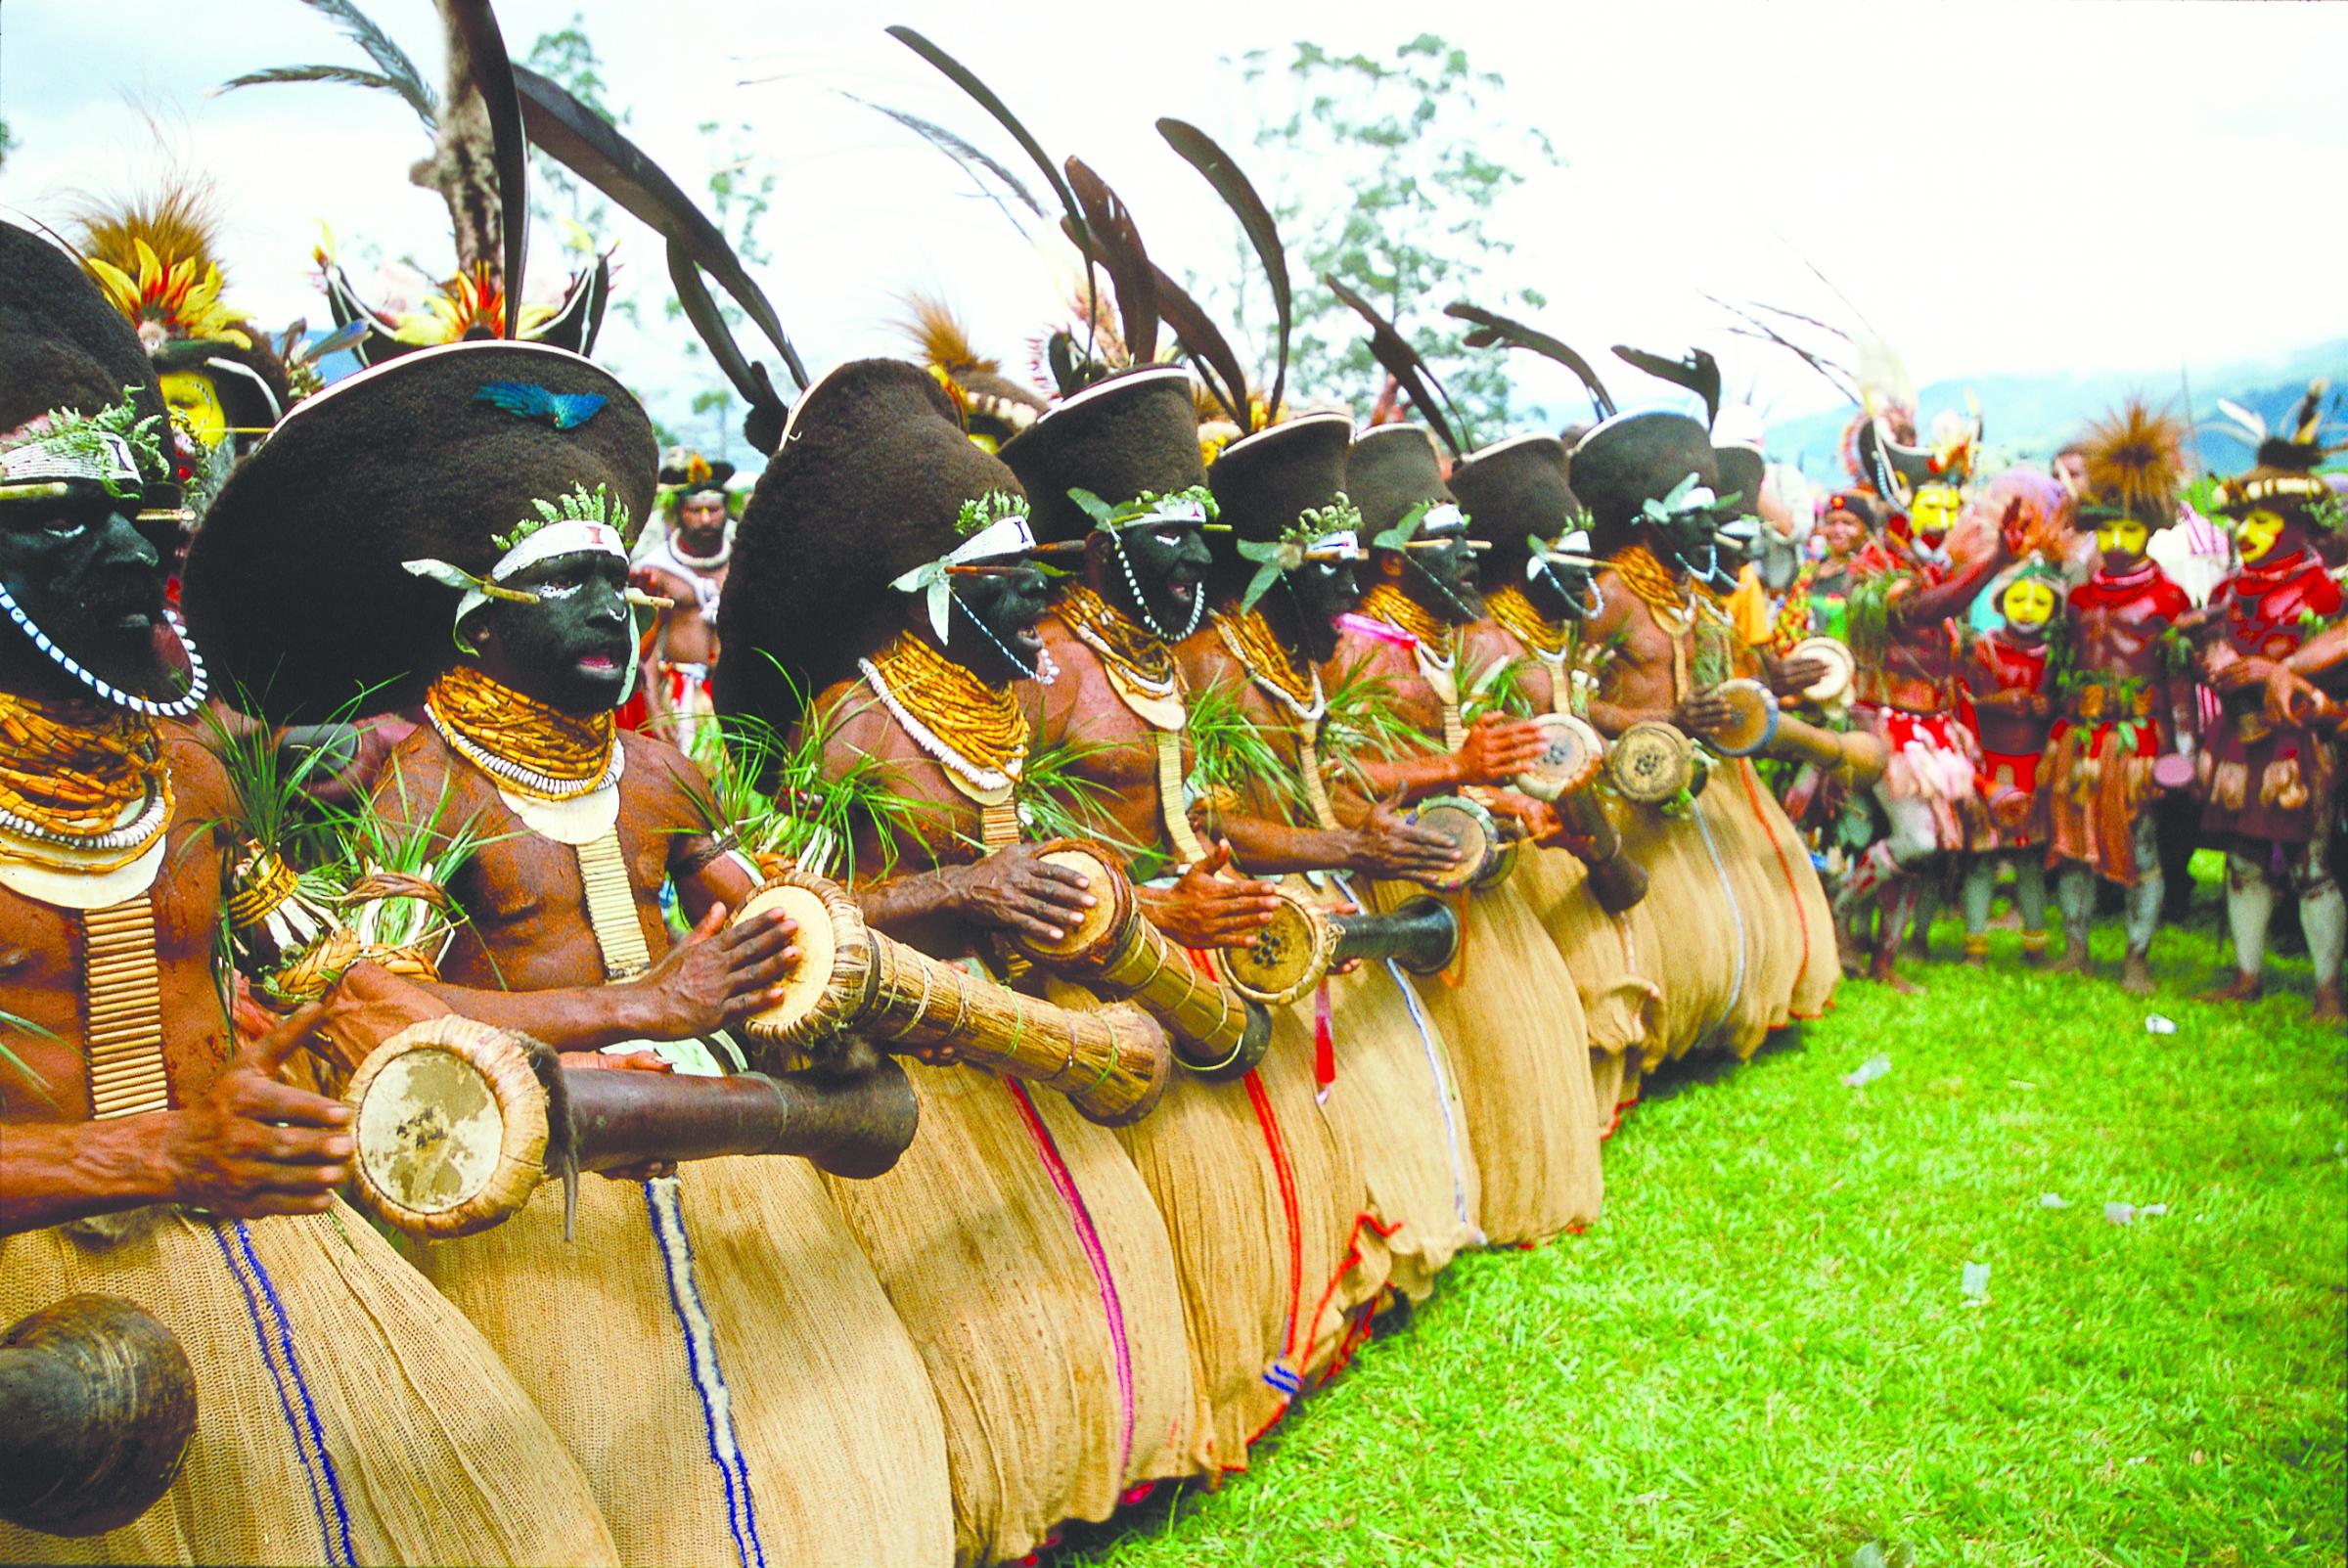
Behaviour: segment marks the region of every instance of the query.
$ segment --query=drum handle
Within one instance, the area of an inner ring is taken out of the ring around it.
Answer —
[[[1461,935],[1457,913],[1441,900],[1423,895],[1411,898],[1390,912],[1330,915],[1329,922],[1332,932],[1332,964],[1393,960],[1409,972],[1422,975],[1439,972],[1457,956]]]
[[[861,1179],[880,1175],[894,1165],[915,1135],[919,1109],[904,1069],[885,1057],[875,1068],[845,1078],[800,1075],[780,1079],[755,1073],[711,1077],[653,1073],[620,1068],[562,1069],[563,1098],[567,1104],[569,1146],[580,1170],[594,1172],[736,1155],[797,1155],[834,1175]]]

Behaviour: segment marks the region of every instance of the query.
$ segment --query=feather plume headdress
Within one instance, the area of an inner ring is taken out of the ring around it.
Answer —
[[[89,210],[82,215],[80,241],[84,266],[112,303],[131,322],[151,354],[167,342],[192,339],[229,342],[240,349],[253,346],[241,315],[221,302],[222,276],[212,253],[217,224],[214,193],[207,184],[185,181],[169,183],[149,197],[114,207]]]

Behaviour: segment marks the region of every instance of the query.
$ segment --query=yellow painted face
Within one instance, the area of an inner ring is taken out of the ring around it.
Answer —
[[[158,379],[163,398],[169,410],[208,447],[217,445],[227,437],[229,422],[215,387],[209,378],[199,373],[182,371],[163,374]]]
[[[2098,547],[2105,557],[2140,558],[2148,544],[2149,531],[2143,522],[2128,516],[2115,516],[2098,519],[2095,530]]]
[[[2241,518],[2236,527],[2235,537],[2240,556],[2245,563],[2256,562],[2272,552],[2286,525],[2281,515],[2268,509],[2260,508],[2250,512]]]
[[[1915,492],[1910,509],[1911,523],[1915,535],[1927,545],[1936,547],[1949,531],[1960,513],[1961,499],[1957,488],[1944,484],[1933,483],[1921,486]]]
[[[2053,618],[2056,605],[2056,599],[2053,586],[2040,578],[2026,577],[2010,583],[2000,598],[2000,611],[2009,625],[2027,631],[2042,628]]]

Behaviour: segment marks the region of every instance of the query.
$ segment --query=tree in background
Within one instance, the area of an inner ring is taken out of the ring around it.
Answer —
[[[1385,311],[1435,371],[1467,425],[1481,435],[1499,434],[1509,424],[1511,381],[1500,355],[1465,348],[1465,326],[1443,316],[1444,306],[1463,298],[1505,312],[1538,309],[1547,301],[1534,288],[1489,289],[1484,282],[1487,260],[1513,252],[1513,243],[1487,234],[1486,222],[1502,196],[1528,178],[1517,163],[1552,169],[1563,161],[1538,128],[1513,129],[1494,110],[1506,87],[1499,72],[1474,68],[1464,50],[1426,32],[1397,47],[1388,61],[1362,54],[1336,55],[1305,40],[1287,51],[1253,50],[1235,62],[1251,87],[1291,107],[1255,134],[1270,171],[1311,170],[1310,181],[1279,205],[1280,221],[1298,273],[1291,379],[1303,391],[1368,408],[1384,383],[1360,321],[1318,282],[1331,273]]]

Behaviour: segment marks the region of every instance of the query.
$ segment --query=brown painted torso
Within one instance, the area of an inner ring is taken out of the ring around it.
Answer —
[[[443,981],[475,988],[521,991],[600,984],[606,977],[602,953],[589,922],[576,850],[530,831],[504,802],[491,779],[450,751],[434,731],[419,729],[395,751],[376,798],[379,809],[395,821],[430,813],[446,781],[448,805],[440,819],[444,832],[467,823],[484,842],[445,888],[467,915],[440,965]],[[627,748],[616,831],[630,873],[638,918],[650,951],[656,957],[670,947],[656,896],[676,857],[707,837],[708,827],[687,789],[694,765],[671,746],[622,731],[618,742]],[[398,790],[404,779],[407,805],[403,811]]]
[[[1084,754],[1069,765],[1070,775],[1098,786],[1102,794],[1091,804],[1107,817],[1120,834],[1136,845],[1171,852],[1159,811],[1155,733],[1119,697],[1093,650],[1075,638],[1058,616],[1047,616],[1039,625],[1045,648],[1060,671],[1054,683],[1039,690],[1042,717],[1037,736],[1038,746],[1076,745]]]
[[[149,895],[155,902],[164,1054],[173,1105],[182,1105],[210,1086],[235,1053],[214,959],[223,906],[224,854],[209,825],[233,819],[234,805],[227,779],[216,759],[183,728],[161,724],[176,805],[165,851]],[[91,1112],[83,1039],[82,912],[58,909],[0,888],[0,1008],[33,1027],[0,1026],[0,1042],[42,1081],[38,1087],[0,1058],[0,1120],[76,1121]]]
[[[1325,688],[1335,689],[1358,670],[1362,676],[1384,680],[1392,712],[1435,746],[1444,733],[1442,701],[1420,673],[1413,650],[1349,629],[1342,632],[1335,655],[1321,671]]]

